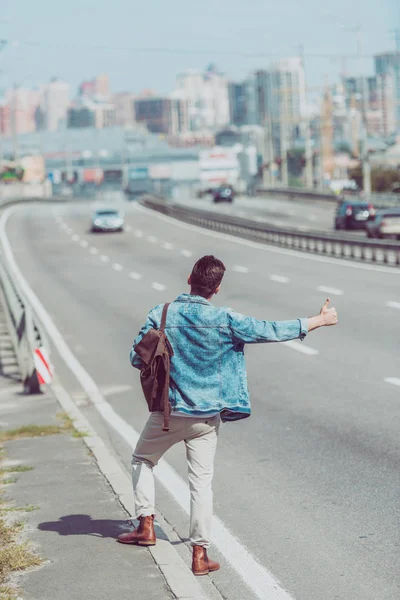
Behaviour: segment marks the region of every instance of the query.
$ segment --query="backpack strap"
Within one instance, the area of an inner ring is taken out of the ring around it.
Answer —
[[[166,324],[166,320],[168,308],[170,304],[171,303],[165,303],[163,308],[161,322],[160,331],[164,332]]]
[[[163,356],[166,375],[166,378],[164,383],[163,400],[163,408],[164,420],[162,430],[165,431],[169,431],[169,426],[171,410],[171,405],[169,401],[169,395],[170,373],[170,357],[168,352]],[[165,303],[163,308],[161,322],[160,331],[164,333],[165,328],[166,324],[167,313],[170,303]]]

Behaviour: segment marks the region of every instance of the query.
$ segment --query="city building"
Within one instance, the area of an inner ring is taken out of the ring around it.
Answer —
[[[113,95],[111,101],[115,108],[116,116],[116,125],[124,127],[132,127],[135,122],[135,108],[134,103],[135,97],[133,93],[127,92],[121,92]]]
[[[230,116],[230,123],[237,126],[245,125],[248,121],[247,106],[247,86],[246,82],[229,82],[228,85],[229,102]]]
[[[1,134],[7,136],[30,133],[36,130],[36,121],[35,116],[40,100],[40,91],[21,87],[15,86],[5,91],[0,107],[0,130]]]
[[[113,127],[116,125],[116,110],[113,104],[105,102],[99,102],[85,97],[77,99],[74,104],[68,111],[68,128],[81,128],[94,127],[98,129]]]
[[[230,120],[230,110],[229,103],[228,82],[225,76],[217,71],[215,65],[211,65],[203,72],[194,70],[188,71],[177,76],[176,88],[171,97],[188,102],[189,120],[190,129],[194,131],[207,129],[214,130],[229,124]]]
[[[148,98],[139,98],[134,101],[136,122],[145,124],[149,132],[169,135],[173,136],[181,132],[187,131],[189,127],[187,102],[174,98],[146,97]]]
[[[100,101],[109,101],[111,93],[110,91],[109,76],[106,74],[101,74],[90,80],[86,80],[81,83],[78,89],[78,96],[83,98],[96,99]]]
[[[43,86],[42,91],[42,98],[41,105],[45,115],[45,128],[49,131],[55,131],[66,127],[68,110],[70,105],[70,88],[69,84],[57,78],[53,78],[49,83]]]
[[[391,75],[392,81],[388,84],[392,87],[391,94],[391,101],[394,105],[395,119],[395,130],[400,131],[400,50],[393,52],[388,52],[377,54],[374,58],[376,76],[384,76]],[[385,78],[382,81],[387,82]],[[388,91],[386,95],[390,94]]]

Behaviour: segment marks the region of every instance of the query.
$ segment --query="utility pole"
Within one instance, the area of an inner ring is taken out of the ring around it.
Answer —
[[[288,179],[288,168],[287,155],[288,151],[287,144],[288,119],[287,110],[287,89],[285,85],[282,96],[282,100],[280,108],[280,147],[281,169],[281,181],[284,187],[288,187],[289,182]]]
[[[310,119],[308,113],[308,93],[306,72],[305,65],[304,47],[302,44],[299,49],[302,63],[304,74],[305,105],[302,108],[300,105],[300,111],[303,111],[303,114],[299,113],[303,122],[303,132],[305,144],[305,184],[307,189],[312,189],[314,181],[313,174],[313,158],[311,134],[310,123]]]
[[[265,187],[273,185],[274,183],[272,171],[272,164],[274,159],[273,154],[272,126],[271,117],[269,111],[264,118],[263,131],[263,169],[262,173],[263,177],[263,186]],[[268,168],[264,168],[266,163],[268,163]]]
[[[365,64],[362,32],[358,27],[357,34],[360,65],[361,87],[361,102],[362,122],[361,145],[361,158],[363,182],[363,191],[365,196],[370,196],[372,190],[371,181],[371,168],[369,160],[368,146],[367,121],[367,81],[364,69]]]

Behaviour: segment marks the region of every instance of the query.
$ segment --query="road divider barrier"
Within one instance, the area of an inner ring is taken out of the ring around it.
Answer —
[[[4,310],[5,319],[25,393],[33,394],[40,393],[40,385],[51,383],[53,372],[50,360],[49,347],[44,331],[33,312],[29,304],[24,298],[7,266],[4,252],[0,258],[0,295]]]
[[[320,255],[369,263],[400,267],[400,243],[390,240],[386,241],[348,238],[339,235],[315,232],[304,232],[292,229],[282,229],[268,224],[256,222],[249,219],[179,206],[150,196],[144,196],[141,200],[142,205],[185,222],[219,232],[236,236],[258,242],[271,244],[293,250],[312,253]]]

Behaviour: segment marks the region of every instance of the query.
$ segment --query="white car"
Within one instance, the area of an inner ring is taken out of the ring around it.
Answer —
[[[121,212],[115,209],[99,209],[94,212],[92,216],[91,225],[91,232],[122,232],[124,228],[124,218]]]
[[[391,209],[386,209],[377,212],[374,220],[370,221],[366,224],[367,234],[368,238],[383,238],[387,237],[400,239],[400,208],[395,208]]]

